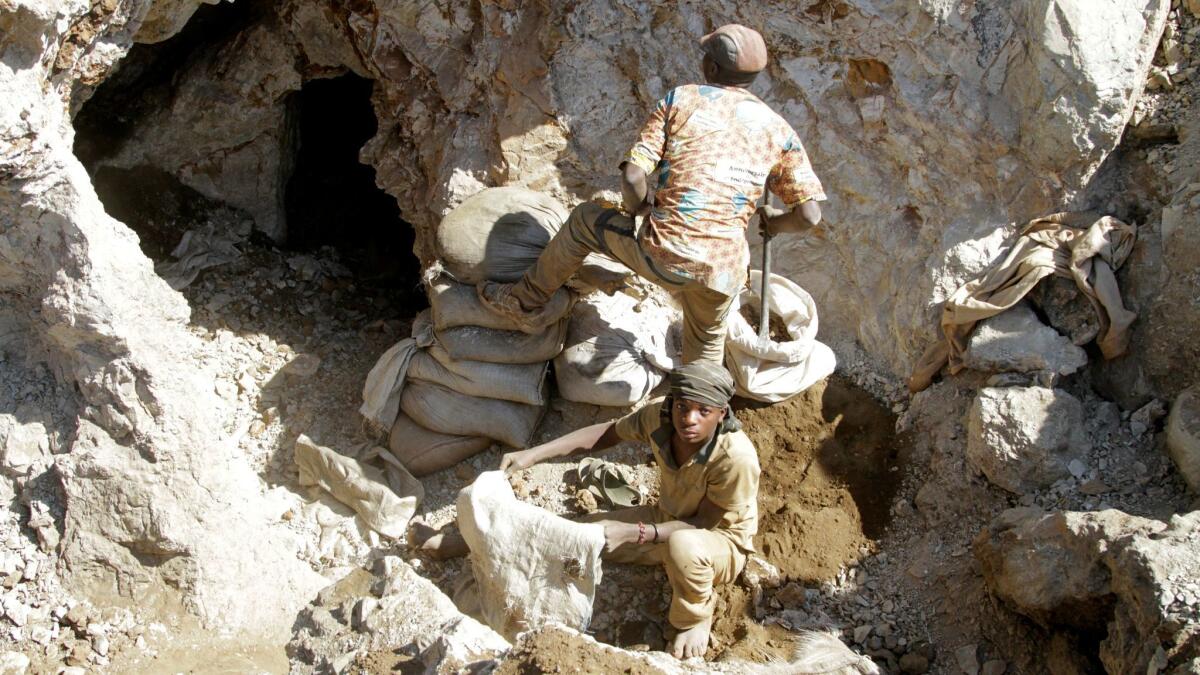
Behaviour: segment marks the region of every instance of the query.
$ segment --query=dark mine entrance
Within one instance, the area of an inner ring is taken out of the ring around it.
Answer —
[[[274,243],[256,233],[237,246],[274,248],[284,255],[310,254],[322,257],[333,256],[350,272],[360,293],[387,295],[388,300],[418,309],[426,304],[419,288],[419,263],[413,253],[415,229],[402,218],[395,199],[376,186],[374,168],[358,162],[359,149],[376,133],[377,126],[371,102],[372,81],[350,74],[332,78],[309,80],[285,102],[291,147],[284,150],[290,173],[279,178],[285,182],[284,201],[286,236]],[[113,165],[125,145],[138,139],[138,129],[156,111],[171,107],[180,82],[192,68],[202,68],[211,55],[236,47],[238,34],[272,18],[272,3],[253,1],[202,6],[178,35],[156,45],[135,44],[114,74],[100,86],[75,116],[75,153],[92,176],[93,183],[108,213],[138,233],[144,253],[157,262],[170,262],[170,254],[187,231],[218,221],[245,228],[250,216],[223,203],[220,195],[203,195],[163,168],[151,165]]]
[[[401,216],[395,199],[375,186],[375,169],[358,161],[358,151],[376,132],[376,121],[370,101],[372,81],[347,73],[337,78],[309,81],[295,96],[298,146],[294,169],[286,187],[285,201],[288,229],[287,244],[289,248],[308,250],[328,245],[337,249],[344,264],[351,268],[360,281],[392,288],[413,289],[418,283],[418,273],[413,256],[414,230]]]

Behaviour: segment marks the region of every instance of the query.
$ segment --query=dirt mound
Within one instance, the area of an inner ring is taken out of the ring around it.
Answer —
[[[772,405],[737,400],[737,415],[758,450],[762,472],[759,497],[760,523],[756,544],[763,556],[793,581],[812,582],[830,579],[842,566],[858,558],[863,547],[882,534],[899,477],[899,446],[894,436],[895,416],[864,391],[842,378],[836,376],[784,402]]]
[[[497,675],[519,675],[549,673],[626,673],[630,675],[661,675],[664,671],[628,654],[599,646],[593,641],[580,635],[550,627],[535,631],[522,638],[496,670]]]

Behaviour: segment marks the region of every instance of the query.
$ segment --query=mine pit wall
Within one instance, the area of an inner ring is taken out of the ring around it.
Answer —
[[[286,236],[280,198],[290,165],[285,101],[305,81],[349,71],[373,80],[378,134],[361,149],[360,159],[375,166],[377,185],[393,196],[417,231],[415,253],[425,265],[433,260],[432,228],[446,211],[482,187],[515,183],[550,193],[569,206],[599,195],[615,196],[617,166],[653,105],[671,86],[698,78],[697,36],[726,20],[762,27],[773,61],[752,89],[797,128],[827,189],[828,239],[786,237],[776,242],[778,268],[813,293],[822,311],[822,334],[842,355],[899,382],[934,334],[938,304],[950,291],[992,262],[1020,223],[1056,210],[1086,206],[1081,193],[1108,153],[1117,145],[1143,84],[1169,9],[1168,0],[1141,0],[1120,4],[1060,0],[962,5],[918,0],[815,2],[798,12],[795,5],[748,3],[725,11],[699,6],[635,2],[583,3],[566,9],[554,3],[434,3],[368,2],[347,6],[315,0],[289,0],[224,45],[203,47],[179,74],[169,106],[149,118],[108,163],[128,167],[153,164],[206,195],[249,211],[262,231],[279,240]]]
[[[828,240],[785,238],[776,242],[779,269],[811,291],[822,309],[822,338],[898,382],[932,335],[938,301],[994,259],[1018,222],[1073,205],[1100,163],[1118,143],[1170,8],[1166,0],[1095,5],[1084,0],[1030,0],[1014,11],[1005,2],[964,5],[928,0],[862,0],[730,7],[622,2],[579,3],[565,12],[556,3],[360,3],[282,2],[277,23],[242,40],[244,53],[213,54],[235,69],[244,98],[220,124],[221,137],[207,136],[202,86],[188,90],[189,77],[228,75],[225,69],[181,73],[183,98],[126,152],[148,157],[164,136],[197,145],[210,154],[165,169],[231,204],[267,203],[286,165],[277,140],[281,99],[308,78],[350,71],[375,80],[374,106],[380,130],[359,154],[417,229],[416,254],[425,262],[432,260],[431,228],[448,209],[484,186],[521,183],[572,204],[616,188],[616,166],[652,106],[670,87],[698,77],[697,36],[728,20],[762,27],[774,61],[752,89],[789,120],[801,135],[830,194]],[[77,385],[83,401],[70,453],[56,457],[67,503],[62,570],[75,587],[101,602],[177,603],[232,632],[281,634],[322,581],[290,555],[297,545],[273,525],[253,473],[216,429],[220,413],[209,379],[195,370],[187,304],[155,275],[129,229],[105,215],[83,168],[71,153],[70,116],[136,39],[157,42],[182,29],[196,2],[11,0],[0,11],[0,294],[28,311],[28,330],[46,345],[59,380]],[[280,583],[250,599],[236,595],[266,570]],[[278,237],[280,222],[255,213],[261,230]],[[221,181],[251,175],[271,178],[258,182]],[[251,159],[232,151],[253,147]]]

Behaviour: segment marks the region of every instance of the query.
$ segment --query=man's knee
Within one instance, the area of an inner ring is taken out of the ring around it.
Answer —
[[[604,207],[589,200],[581,203],[573,209],[567,221],[566,226],[573,239],[591,247],[595,247],[595,236],[594,227],[596,222],[604,211]]]
[[[679,571],[687,573],[707,564],[708,554],[706,543],[708,532],[701,530],[681,530],[673,533],[667,543],[667,557],[669,564]]]

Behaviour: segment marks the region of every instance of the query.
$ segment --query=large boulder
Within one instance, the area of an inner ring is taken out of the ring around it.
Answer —
[[[1200,384],[1190,388],[1181,393],[1172,404],[1166,427],[1166,446],[1169,454],[1180,473],[1193,491],[1200,493]]]
[[[1083,408],[1079,400],[1062,390],[1039,387],[988,387],[980,390],[969,413],[967,455],[968,461],[994,484],[1011,492],[1020,494],[1047,487],[1059,480],[1072,476],[1072,462],[1077,472],[1089,452],[1089,443],[1083,428]]]
[[[1151,534],[1165,528],[1162,523],[1138,518],[1113,510],[1094,513],[1046,513],[1030,507],[1005,510],[974,540],[974,551],[981,564],[984,576],[993,592],[1019,611],[1045,627],[1065,626],[1094,631],[1102,630],[1110,617],[1115,598],[1111,585],[1111,574],[1105,563],[1110,543],[1137,533]]]
[[[1020,303],[1012,308],[979,323],[970,337],[964,357],[964,364],[970,368],[986,372],[1021,372],[1044,371],[1065,375],[1072,374],[1087,364],[1086,352],[1051,327],[1044,324],[1026,303]]]
[[[1001,514],[974,539],[974,552],[989,588],[1016,611],[1050,628],[1080,629],[1105,636],[1098,649],[1106,671],[1115,675],[1167,672],[1191,673],[1200,647],[1200,589],[1195,582],[1200,576],[1200,512],[1175,517],[1167,522],[1127,515],[1118,511],[1045,513],[1034,509],[1012,509]]]

